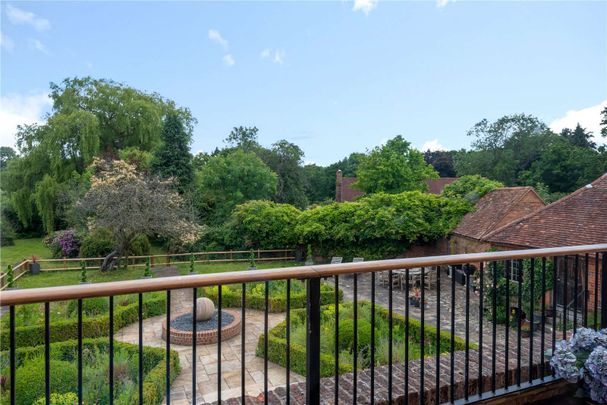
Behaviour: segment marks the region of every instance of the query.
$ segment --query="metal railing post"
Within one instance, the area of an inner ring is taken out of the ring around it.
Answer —
[[[602,328],[607,328],[607,252],[602,252],[601,286],[600,299],[601,315],[601,319],[600,323]],[[596,253],[597,255],[600,253]]]
[[[312,278],[307,280],[307,323],[306,368],[306,405],[320,405],[320,278]]]

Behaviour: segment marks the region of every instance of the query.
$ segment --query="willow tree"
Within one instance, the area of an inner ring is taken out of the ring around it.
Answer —
[[[50,85],[50,98],[53,104],[45,123],[40,125],[24,125],[19,127],[16,136],[20,156],[9,161],[3,173],[3,189],[7,191],[12,205],[23,225],[27,227],[40,217],[47,232],[53,230],[46,226],[52,223],[50,209],[46,208],[49,202],[60,212],[65,211],[59,198],[60,193],[55,193],[55,201],[48,200],[52,193],[46,192],[51,182],[46,176],[53,180],[53,189],[60,187],[86,170],[96,156],[117,157],[122,150],[132,148],[151,153],[160,145],[164,118],[169,114],[177,116],[187,133],[191,133],[195,121],[188,109],[177,107],[173,101],[166,99],[155,93],[148,93],[111,81],[87,77],[67,79],[60,83]]]
[[[106,229],[112,234],[116,244],[114,249],[103,262],[102,270],[111,269],[114,257],[126,257],[133,241],[138,235],[156,236],[180,241],[184,246],[196,241],[201,229],[196,223],[193,213],[187,209],[181,196],[174,190],[171,180],[164,180],[138,172],[134,166],[120,160],[107,160],[95,159],[89,171],[92,173],[90,190],[75,204],[75,211],[82,224],[87,226],[89,231],[98,228]]]

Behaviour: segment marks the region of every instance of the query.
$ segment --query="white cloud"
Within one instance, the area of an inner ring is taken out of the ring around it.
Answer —
[[[29,42],[30,46],[34,49],[38,50],[38,51],[43,53],[47,55],[50,55],[50,52],[46,46],[40,41],[36,39],[31,39]]]
[[[18,125],[27,124],[39,123],[43,122],[43,115],[52,104],[47,92],[27,95],[14,94],[0,97],[0,146],[14,146],[15,142],[15,136]]]
[[[15,25],[20,25],[24,24],[32,26],[35,29],[39,31],[43,31],[47,30],[51,28],[51,24],[47,19],[40,17],[35,14],[10,5],[6,5],[5,12],[10,22]]]
[[[230,67],[234,65],[235,65],[235,60],[232,55],[228,53],[223,57],[223,61],[226,66]]]
[[[593,133],[593,138],[596,143],[605,143],[605,138],[600,137],[601,124],[600,126],[601,116],[601,111],[607,107],[607,100],[606,100],[597,105],[577,110],[571,110],[566,112],[564,116],[552,121],[549,126],[554,132],[559,132],[564,128],[568,128],[573,129],[579,123],[581,127],[585,128],[589,131]]]
[[[211,41],[220,45],[225,49],[227,50],[229,46],[229,44],[227,40],[223,38],[219,31],[214,29],[210,29],[208,33],[208,37]]]
[[[6,49],[7,51],[11,51],[14,49],[15,45],[14,43],[9,37],[4,34],[0,32],[0,47]]]
[[[367,15],[368,15],[370,11],[377,7],[378,0],[354,0],[353,11],[362,11]]]
[[[436,7],[438,8],[442,8],[446,6],[449,3],[455,2],[457,0],[436,0]]]
[[[442,151],[446,149],[438,140],[439,139],[434,139],[432,140],[426,141],[422,146],[420,150],[423,151]]]
[[[269,48],[266,48],[260,52],[260,56],[262,59],[266,59],[270,60],[274,63],[280,64],[280,65],[284,64],[285,60],[286,54],[284,50],[280,49],[273,50]]]

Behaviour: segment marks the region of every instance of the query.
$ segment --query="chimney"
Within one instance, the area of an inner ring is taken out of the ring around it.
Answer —
[[[341,170],[337,170],[336,175],[336,184],[335,201],[338,202],[343,202],[342,197],[342,193],[343,177],[342,172]]]

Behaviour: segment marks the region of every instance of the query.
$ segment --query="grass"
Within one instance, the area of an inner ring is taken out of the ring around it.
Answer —
[[[80,271],[74,270],[69,271],[64,271],[42,272],[37,275],[25,275],[16,281],[16,288],[30,288],[47,287],[69,285],[77,285],[80,281]],[[107,272],[102,272],[98,270],[91,270],[87,271],[87,275],[88,281],[95,283],[128,280],[138,279],[142,278],[144,270],[141,266],[136,268],[118,269]],[[220,273],[231,271],[242,271],[248,268],[248,263],[241,262],[237,263],[197,264],[195,267],[196,272],[200,274]],[[269,263],[258,263],[257,268],[262,269],[297,266],[298,264],[294,262],[271,262]],[[189,265],[179,265],[177,268],[180,274],[184,275],[189,273]]]
[[[43,238],[31,238],[29,239],[16,239],[14,245],[10,246],[4,246],[0,248],[0,266],[4,271],[8,264],[14,265],[26,259],[30,258],[34,255],[41,259],[51,258],[51,251],[43,245]]]

